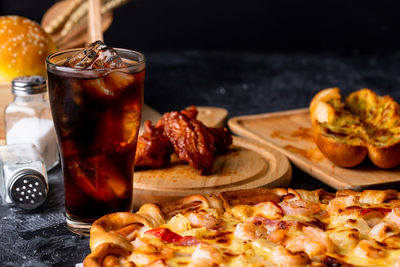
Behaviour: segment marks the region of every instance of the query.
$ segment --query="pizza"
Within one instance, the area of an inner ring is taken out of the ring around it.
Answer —
[[[260,188],[256,189],[223,192],[217,195],[191,195],[173,202],[158,204],[144,204],[136,213],[120,212],[106,215],[93,223],[90,234],[90,243],[91,253],[84,259],[84,266],[144,266],[148,267],[169,266],[257,266],[400,266],[400,193],[395,190],[367,190],[360,192],[349,190],[338,191],[334,194],[321,189],[312,191],[280,188]]]

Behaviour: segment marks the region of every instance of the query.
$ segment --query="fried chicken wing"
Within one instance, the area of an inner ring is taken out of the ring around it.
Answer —
[[[232,143],[232,136],[226,128],[212,128],[206,127],[203,123],[196,119],[198,112],[194,105],[184,110],[165,113],[161,119],[153,127],[149,121],[145,121],[145,131],[143,135],[139,137],[137,147],[135,163],[136,166],[144,166],[152,168],[160,168],[170,163],[170,154],[174,151],[180,160],[188,163],[192,167],[199,170],[201,175],[210,174],[212,169],[214,154],[228,151],[229,147]]]
[[[214,136],[215,142],[216,152],[218,153],[222,153],[227,152],[229,148],[232,143],[232,138],[231,134],[228,130],[227,128],[213,128],[209,127],[208,129],[213,136]]]
[[[189,119],[194,120],[196,119],[198,114],[198,110],[197,110],[196,106],[193,105],[185,109],[180,111],[180,113],[184,115],[189,118]]]
[[[207,128],[199,121],[195,119],[190,119],[182,112],[173,111],[164,114],[160,123],[166,136],[168,137],[172,144],[176,153],[180,160],[187,162],[190,166],[199,170],[201,175],[203,175],[211,173],[215,148],[215,141],[214,137]]]
[[[145,126],[145,130],[143,134],[138,138],[137,146],[135,158],[135,166],[142,167],[159,168],[165,166],[170,163],[170,155],[173,150],[173,148],[168,138],[163,133],[152,126],[150,121],[146,121],[144,124]]]

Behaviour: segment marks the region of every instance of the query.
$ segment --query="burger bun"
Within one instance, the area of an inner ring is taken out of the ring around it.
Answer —
[[[9,82],[18,76],[31,75],[38,75],[45,76],[46,74],[45,60],[48,55],[56,51],[56,46],[47,33],[35,22],[27,18],[19,16],[0,16],[0,82]]]

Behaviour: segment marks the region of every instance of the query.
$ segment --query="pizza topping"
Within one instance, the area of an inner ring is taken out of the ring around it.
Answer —
[[[326,210],[320,210],[320,211],[314,214],[315,217],[321,219],[326,219],[330,217],[329,211],[328,213]]]
[[[367,222],[370,227],[374,227],[376,224],[380,223],[385,216],[391,211],[391,209],[376,207],[372,207],[374,208],[367,208],[362,210],[360,214],[363,218]]]
[[[348,219],[344,225],[342,226],[345,228],[351,228],[356,229],[360,232],[361,238],[366,239],[368,239],[368,235],[371,229],[365,220],[361,218],[358,218],[354,217],[354,219]]]
[[[333,252],[334,250],[334,245],[327,234],[327,233],[320,229],[313,227],[308,226],[304,226],[303,229],[303,233],[308,237],[313,240],[322,244],[325,248],[327,252]]]
[[[341,260],[334,257],[328,256],[326,256],[322,261],[322,263],[326,265],[328,267],[335,267],[348,266],[345,262]]]
[[[350,206],[357,206],[360,204],[359,203],[356,196],[350,195],[346,196],[337,197],[331,200],[327,206],[326,210],[330,213],[338,212],[338,211]]]
[[[349,229],[342,229],[335,231],[333,231],[329,233],[329,237],[332,241],[338,248],[350,250],[355,248],[357,245],[360,239],[360,234],[358,230],[353,228]]]
[[[392,199],[396,199],[398,196],[398,192],[394,190],[383,190],[385,191],[377,190],[364,190],[360,195],[360,203],[378,204],[382,204],[384,202]]]
[[[253,216],[253,209],[251,206],[247,205],[235,205],[231,210],[231,211],[235,218],[236,218],[242,221],[245,221],[249,218]]]
[[[288,249],[292,252],[304,252],[308,254],[311,257],[324,254],[326,251],[325,247],[320,243],[306,236],[297,236],[293,239],[291,239],[288,243],[287,241],[286,248]]]
[[[154,261],[146,265],[145,267],[166,267],[167,265],[163,259],[159,259],[159,260]],[[112,266],[116,266],[114,265],[109,265]]]
[[[191,224],[189,220],[184,216],[181,214],[179,213],[174,216],[168,221],[167,226],[170,229],[174,229],[174,232],[181,233],[187,231],[191,229]]]
[[[213,234],[206,236],[202,237],[205,239],[211,240],[215,240],[220,238],[224,238],[228,235],[232,234],[232,232],[228,231],[224,232],[220,231],[212,231],[211,233]],[[210,233],[210,231],[208,231],[206,232]]]
[[[219,264],[226,260],[225,259],[225,258],[221,251],[215,247],[211,245],[200,243],[196,248],[192,255],[192,262],[190,266],[215,266],[215,264]]]
[[[245,223],[239,223],[236,227],[234,233],[234,237],[240,239],[247,241],[248,240],[252,241],[261,238],[265,238],[267,235],[267,231],[264,227],[247,222]]]
[[[356,255],[360,257],[378,258],[382,258],[386,256],[386,252],[385,251],[376,241],[370,240],[361,240],[357,246],[355,250]]]
[[[268,232],[267,240],[273,242],[277,243],[278,244],[282,244],[282,242],[284,242],[287,236],[287,231],[282,229],[278,229],[278,230],[272,232]]]
[[[395,207],[385,218],[385,220],[391,222],[395,224],[399,227],[400,227],[400,207]]]
[[[172,243],[177,241],[181,239],[183,237],[173,232],[167,228],[154,228],[156,229],[152,229],[145,232],[145,234],[148,234],[153,235],[159,238],[168,243]]]
[[[313,227],[304,226],[303,231],[304,235],[298,235],[292,239],[289,240],[286,244],[286,248],[293,252],[301,252],[299,251],[305,252],[311,257],[324,254],[327,252],[334,252],[334,245],[333,243],[325,232],[317,228]]]
[[[384,239],[380,244],[384,247],[389,250],[395,250],[400,251],[400,234],[394,234],[396,235],[392,235]],[[399,263],[400,265],[400,256],[399,258]]]
[[[323,203],[323,204],[327,204],[330,200],[334,198],[336,196],[332,193],[330,193],[322,189],[311,191],[299,189],[294,190],[290,188],[288,190],[288,195],[290,194],[296,196],[296,200],[302,200],[318,204]],[[286,200],[286,199],[287,198],[283,199]]]
[[[216,229],[222,226],[222,220],[218,218],[218,215],[216,211],[212,209],[207,209],[209,210],[201,210],[197,212],[193,213],[190,213],[187,218],[188,218],[191,224],[196,227],[205,227],[208,229]]]
[[[327,224],[322,222],[317,218],[312,219],[314,220],[305,223],[305,225],[315,227],[320,229],[324,231],[327,229]]]
[[[400,206],[400,199],[393,199],[388,201],[384,203],[382,204],[387,206],[386,207],[396,206]]]
[[[360,214],[360,213],[363,209],[362,207],[358,206],[348,206],[350,207],[341,208],[336,211],[341,215],[358,214]]]
[[[317,204],[311,202],[307,202],[302,200],[296,200],[292,201],[284,201],[280,203],[279,204],[282,209],[284,214],[287,215],[294,215],[311,216],[316,213],[320,211],[320,206]]]
[[[144,245],[145,245],[149,244],[148,240],[147,240],[143,238],[137,237],[133,242],[132,240],[132,244],[135,250],[140,247]]]
[[[379,242],[381,242],[388,237],[396,234],[399,233],[399,232],[393,224],[386,222],[380,222],[372,228],[368,235],[370,238],[374,239]]]
[[[302,265],[306,264],[310,262],[310,259],[306,253],[302,252],[292,252],[289,250],[281,246],[278,246],[273,249],[271,254],[273,263],[277,265],[278,266],[291,266]]]
[[[374,216],[378,216],[385,215],[391,211],[392,211],[392,209],[376,207],[372,207],[374,208],[368,208],[362,209],[362,211],[360,213],[361,216],[365,217],[365,216],[373,214]]]
[[[164,246],[157,246],[153,244],[146,244],[137,248],[128,258],[128,260],[129,260],[140,266],[150,264],[157,261],[158,260],[166,260],[172,257],[174,252],[171,248]]]
[[[200,244],[201,241],[198,239],[194,237],[190,236],[185,236],[183,237],[174,243],[175,245],[182,246],[195,246],[199,244]]]
[[[301,230],[303,225],[301,222],[292,220],[274,220],[266,218],[259,216],[255,216],[253,220],[253,223],[257,225],[262,225],[266,227],[268,231],[268,232],[272,232],[278,230],[276,229],[281,229],[291,231],[296,231]]]
[[[267,202],[262,202],[255,205],[257,212],[257,213],[262,215],[265,217],[272,219],[279,219],[283,217],[283,211],[281,207],[275,202],[271,201],[265,201]]]

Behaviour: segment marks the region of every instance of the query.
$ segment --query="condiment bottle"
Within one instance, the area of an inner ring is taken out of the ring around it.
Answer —
[[[13,203],[16,205],[25,209],[34,209],[45,201],[49,189],[48,186],[47,175],[45,165],[40,153],[33,144],[18,144],[16,145],[10,145],[0,146],[0,195],[3,203]]]
[[[12,92],[14,96],[13,102],[8,105],[5,110],[5,118],[6,144],[11,144],[30,143],[35,145],[40,152],[44,160],[48,171],[59,163],[58,151],[55,132],[50,109],[49,103],[45,96],[46,90],[46,81],[44,77],[40,76],[22,76],[12,80]]]

